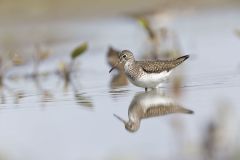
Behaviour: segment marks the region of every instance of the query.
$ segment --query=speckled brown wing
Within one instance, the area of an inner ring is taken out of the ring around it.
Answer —
[[[147,109],[143,117],[144,118],[148,118],[152,117],[161,116],[173,113],[184,113],[191,114],[194,112],[190,110],[182,107],[175,104],[167,104],[169,105],[164,105],[154,106]]]
[[[150,73],[160,73],[164,71],[169,71],[177,66],[187,59],[190,56],[186,55],[184,56],[183,56],[173,60],[164,61],[158,60],[160,61],[139,61],[137,62],[142,68],[145,72]]]

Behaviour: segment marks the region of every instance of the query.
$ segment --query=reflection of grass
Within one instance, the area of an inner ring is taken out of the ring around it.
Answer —
[[[69,64],[68,64],[64,62],[60,63],[60,68],[58,72],[58,73],[65,81],[66,86],[71,80],[71,73],[73,72],[74,64],[77,58],[81,55],[87,50],[88,46],[89,45],[85,42],[83,43],[73,50],[70,55],[71,56],[71,60]]]
[[[92,108],[93,106],[93,104],[90,97],[88,97],[83,93],[77,93],[76,91],[75,95],[75,99],[77,103],[77,104],[81,105],[85,107]]]
[[[74,71],[73,67],[74,67],[75,60],[87,50],[88,46],[87,42],[83,43],[73,50],[70,56],[71,56],[71,60],[69,64],[62,62],[60,66],[60,70],[58,72],[59,75],[63,78],[65,83],[64,88],[67,89],[69,83],[72,87],[74,92],[74,96],[76,103],[83,106],[88,108],[92,108],[93,106],[93,104],[91,98],[85,95],[85,94],[78,91],[72,80],[72,76],[71,75]]]
[[[13,96],[15,100],[14,99],[15,103],[18,103],[20,99],[24,97],[24,93],[19,91],[15,91],[5,83],[5,76],[8,69],[6,66],[6,65],[4,62],[6,61],[1,58],[3,57],[0,57],[0,92],[1,96],[0,94],[1,104],[2,104],[6,103],[6,99],[5,96],[6,92],[7,92]]]
[[[65,62],[61,63],[60,69],[50,72],[46,71],[41,73],[39,69],[42,64],[42,62],[48,59],[49,59],[51,53],[47,49],[43,49],[37,45],[36,49],[36,53],[33,57],[31,61],[33,64],[33,70],[31,73],[6,76],[7,71],[11,69],[11,67],[17,68],[24,64],[28,64],[28,62],[23,62],[21,55],[17,54],[10,54],[8,57],[12,65],[8,65],[8,68],[4,67],[6,65],[2,63],[4,61],[0,61],[0,83],[1,99],[2,103],[6,103],[5,92],[6,91],[7,91],[15,97],[14,103],[19,103],[19,100],[25,97],[24,92],[14,91],[16,90],[11,89],[8,85],[4,83],[4,79],[10,80],[15,82],[14,83],[16,84],[19,78],[23,78],[27,80],[30,80],[34,82],[37,90],[40,93],[41,97],[41,102],[48,102],[52,100],[54,96],[52,92],[49,90],[42,87],[42,78],[45,77],[45,78],[52,75],[57,75],[60,79],[64,81],[65,83],[64,87],[68,87],[68,84],[72,85],[72,87],[74,91],[74,96],[77,103],[87,107],[92,107],[93,105],[90,97],[87,97],[78,92],[78,91],[72,82],[72,77],[71,75],[74,71],[74,67],[76,59],[86,51],[88,46],[87,43],[83,43],[73,50],[70,55],[71,61],[68,63]],[[2,60],[1,57],[0,60]]]

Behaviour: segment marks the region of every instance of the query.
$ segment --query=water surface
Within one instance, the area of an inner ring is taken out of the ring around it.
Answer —
[[[0,108],[0,159],[35,159],[63,159],[73,160],[78,159],[192,159],[202,159],[204,155],[211,156],[211,152],[207,152],[205,148],[209,150],[214,149],[215,157],[232,158],[237,157],[237,152],[240,144],[235,140],[239,138],[239,104],[240,72],[239,68],[240,60],[240,40],[234,33],[234,29],[240,26],[239,11],[234,9],[195,12],[182,15],[173,13],[164,25],[175,31],[179,38],[182,54],[190,54],[191,58],[173,73],[183,75],[183,82],[180,86],[181,90],[180,96],[176,96],[172,90],[171,81],[160,89],[163,95],[168,96],[182,106],[193,111],[194,115],[182,114],[172,114],[142,120],[140,128],[134,133],[128,132],[123,125],[113,114],[117,114],[124,119],[128,119],[128,110],[133,98],[144,90],[126,82],[120,85],[113,85],[113,79],[117,72],[107,73],[110,68],[107,64],[106,53],[110,45],[121,50],[128,49],[132,51],[139,60],[146,51],[147,38],[144,31],[135,20],[122,17],[118,17],[90,22],[67,21],[55,22],[46,22],[47,26],[35,24],[27,26],[20,24],[16,27],[2,27],[6,31],[1,33],[1,38],[6,33],[10,33],[14,36],[23,39],[20,51],[24,51],[28,55],[34,54],[34,43],[42,42],[44,38],[41,33],[50,33],[58,37],[48,47],[54,54],[40,65],[39,72],[52,72],[47,76],[40,76],[36,78],[26,78],[26,74],[31,74],[33,70],[33,65],[30,60],[31,56],[26,56],[29,61],[26,65],[9,69],[4,78],[1,90],[2,98]],[[90,46],[88,51],[78,59],[75,70],[71,75],[71,82],[67,83],[55,73],[58,68],[60,62],[70,62],[69,54],[73,48],[83,41],[88,41]],[[23,36],[27,33],[35,33],[33,39]],[[16,99],[16,94],[21,96]]]

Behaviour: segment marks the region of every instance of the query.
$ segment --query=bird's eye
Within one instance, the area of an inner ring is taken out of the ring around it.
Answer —
[[[126,58],[126,55],[123,55],[123,58]]]

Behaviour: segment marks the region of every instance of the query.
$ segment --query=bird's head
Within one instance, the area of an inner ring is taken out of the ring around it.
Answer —
[[[114,114],[114,116],[122,122],[124,123],[125,127],[126,130],[130,132],[136,132],[140,127],[140,122],[138,121],[139,122],[128,121],[128,122],[124,120],[120,117]]]
[[[134,58],[133,53],[128,50],[123,50],[119,55],[119,61],[110,69],[109,73],[114,69],[116,68],[118,64],[123,63],[124,66],[126,62],[130,61],[134,61]]]
[[[119,57],[120,59],[120,63],[125,63],[130,60],[134,60],[134,58],[133,53],[128,50],[124,50],[120,53]]]

